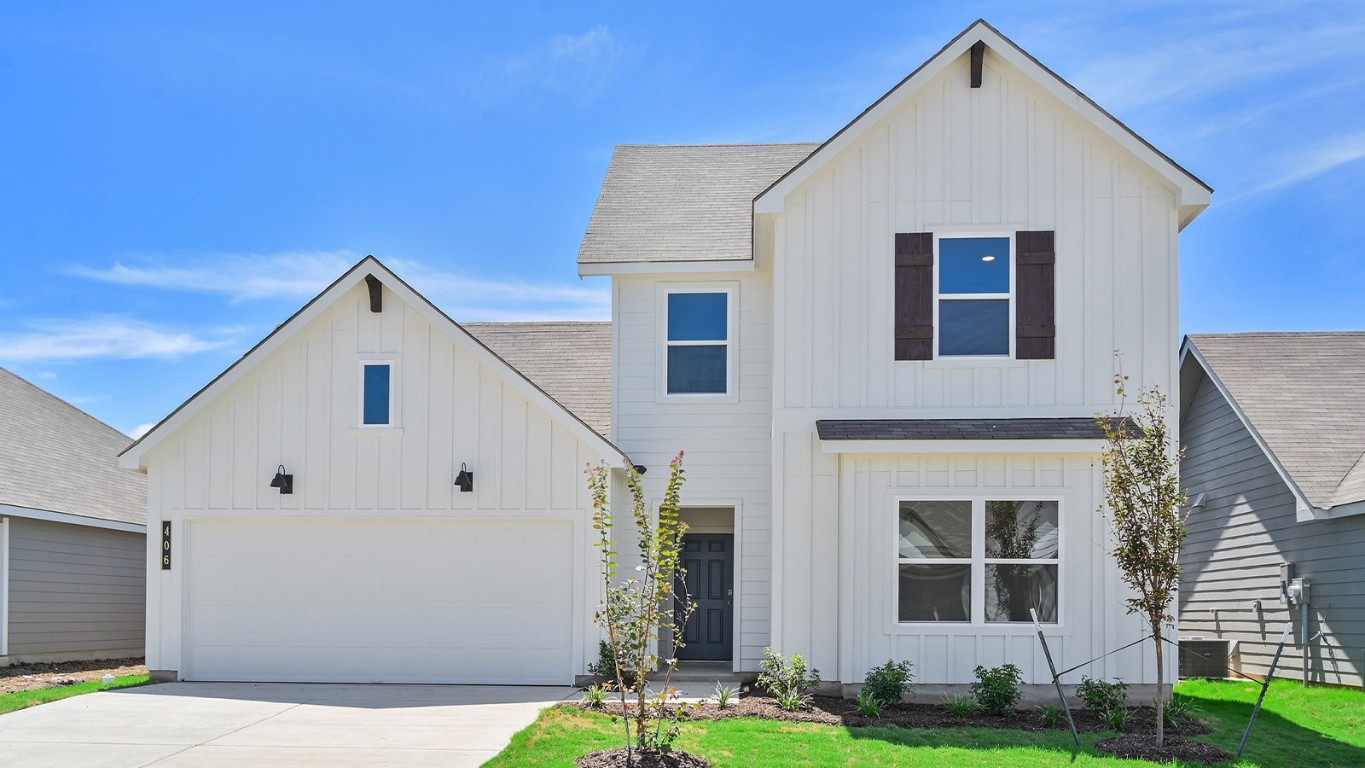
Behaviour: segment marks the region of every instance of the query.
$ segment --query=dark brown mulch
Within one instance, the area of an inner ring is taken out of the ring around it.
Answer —
[[[1158,748],[1155,743],[1155,736],[1148,734],[1124,734],[1097,742],[1095,747],[1101,752],[1122,758],[1135,759],[1142,759],[1159,762],[1168,762],[1177,760],[1202,762],[1206,764],[1212,764],[1231,760],[1233,755],[1210,743],[1188,740],[1178,737],[1167,737],[1163,746]]]
[[[591,753],[577,759],[577,765],[581,768],[643,768],[710,768],[710,762],[701,756],[675,750],[666,754],[653,751],[635,751],[629,764],[627,762],[627,753],[624,747]]]
[[[861,716],[855,701],[833,696],[815,696],[809,709],[789,713],[778,707],[772,698],[748,694],[723,710],[711,702],[698,709],[687,709],[682,712],[682,720],[715,720],[733,717],[754,717],[773,720],[859,727],[894,725],[907,728],[970,727],[998,728],[1031,731],[1068,730],[1064,717],[1056,726],[1044,725],[1033,710],[1017,711],[1008,717],[979,713],[966,717],[951,715],[942,704],[905,703],[886,708],[878,719]],[[1155,730],[1155,712],[1150,706],[1131,709],[1126,729],[1134,732]],[[1072,713],[1078,730],[1084,732],[1105,732],[1110,730],[1098,715],[1087,710],[1073,709]],[[1207,726],[1190,718],[1183,718],[1177,727],[1167,729],[1167,733],[1179,735],[1201,735],[1211,732]],[[615,707],[608,705],[606,711],[619,711],[619,704]]]

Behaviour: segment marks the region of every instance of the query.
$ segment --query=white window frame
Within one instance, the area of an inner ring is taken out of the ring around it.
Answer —
[[[1015,232],[935,232],[933,248],[933,360],[968,361],[983,360],[990,361],[1013,360],[1016,354],[1016,253]],[[940,267],[942,262],[940,244],[942,240],[967,239],[979,239],[983,238],[1008,240],[1009,280],[1009,294],[995,293],[965,294],[947,294],[950,298],[945,299],[940,290]],[[1009,352],[1005,355],[956,355],[942,356],[939,350],[941,327],[939,307],[942,301],[982,300],[1002,300],[1007,302]]]
[[[385,430],[398,428],[397,411],[397,363],[393,358],[375,358],[363,357],[358,360],[357,373],[358,377],[356,423],[358,428],[364,430]],[[389,365],[388,422],[381,424],[366,424],[365,419],[365,367],[384,365]]]
[[[1058,493],[1033,494],[1005,490],[999,493],[903,495],[893,496],[891,506],[891,585],[888,608],[891,626],[896,630],[908,630],[931,632],[935,628],[956,627],[973,627],[989,629],[1006,629],[1031,626],[1031,622],[988,622],[985,618],[986,564],[1022,564],[1055,565],[1057,569],[1057,621],[1043,623],[1044,627],[1059,628],[1064,626],[1066,605],[1064,550],[1066,531],[1065,501]],[[1057,503],[1058,515],[1057,557],[1050,559],[1007,559],[986,557],[985,510],[987,501],[1048,501]],[[966,501],[972,504],[972,545],[970,558],[902,558],[900,552],[900,507],[902,502],[925,502],[929,501]],[[970,621],[901,621],[899,617],[899,590],[900,568],[901,564],[954,565],[971,564],[971,600]]]
[[[727,403],[738,402],[738,368],[739,286],[738,282],[692,282],[688,283],[659,283],[656,303],[658,364],[656,368],[657,382],[656,401],[660,403]],[[669,341],[668,336],[668,299],[671,294],[722,293],[726,295],[726,339],[722,342],[713,340],[693,341]],[[726,348],[726,391],[722,393],[672,393],[668,391],[668,349],[673,346],[716,346],[723,343]]]

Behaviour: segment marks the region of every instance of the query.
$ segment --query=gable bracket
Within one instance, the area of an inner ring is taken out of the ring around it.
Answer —
[[[986,47],[986,42],[979,40],[970,47],[971,64],[970,81],[970,87],[974,89],[982,87],[983,71],[984,54]]]
[[[371,313],[382,313],[382,282],[372,275],[366,275],[365,280],[369,291],[370,309]]]

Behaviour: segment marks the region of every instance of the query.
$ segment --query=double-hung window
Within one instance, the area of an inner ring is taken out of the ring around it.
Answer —
[[[1052,500],[975,499],[971,500],[903,500],[898,502],[896,621],[905,623],[926,622],[1000,623],[1032,621],[1031,609],[1046,623],[1058,622],[1059,544],[1059,502]]]
[[[936,321],[938,357],[982,356],[1012,356],[1012,246],[1010,237],[954,237],[940,236],[938,240]]]
[[[389,362],[366,362],[361,363],[361,425],[365,427],[384,427],[393,426],[393,386],[392,379],[393,365]]]
[[[732,290],[697,290],[669,289],[663,293],[665,318],[664,361],[664,394],[670,396],[678,395],[725,396],[733,394],[733,321]]]

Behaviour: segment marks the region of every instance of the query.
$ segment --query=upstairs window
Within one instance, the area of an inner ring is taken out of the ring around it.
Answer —
[[[725,395],[730,393],[731,311],[731,291],[670,291],[665,294],[666,329],[665,350],[665,395]]]
[[[365,426],[392,426],[392,363],[370,363],[362,363],[361,423]]]
[[[1009,237],[942,237],[939,241],[937,308],[938,357],[977,356],[1011,356],[1011,307],[1012,289],[1011,266],[1011,242]]]

